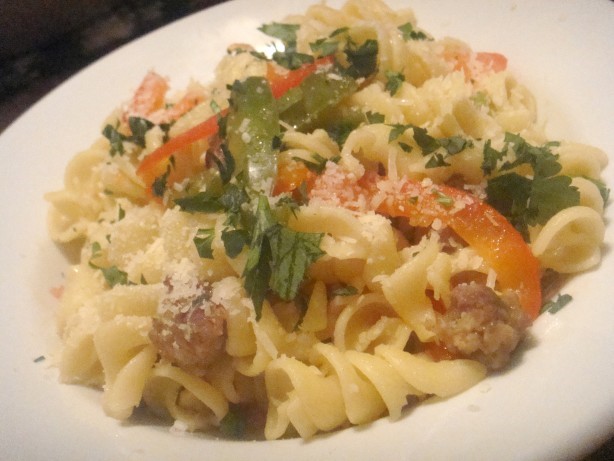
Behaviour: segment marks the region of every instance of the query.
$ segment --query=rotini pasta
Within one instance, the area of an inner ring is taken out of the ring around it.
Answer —
[[[101,138],[67,165],[63,189],[49,194],[49,233],[55,241],[78,248],[80,259],[68,272],[56,320],[62,343],[59,364],[61,381],[101,387],[105,414],[125,421],[141,404],[179,429],[245,437],[311,437],[320,432],[368,423],[386,415],[397,420],[408,405],[432,396],[447,398],[469,389],[493,370],[504,368],[544,304],[540,283],[543,275],[578,273],[599,265],[605,229],[603,213],[609,194],[600,177],[608,158],[600,149],[568,141],[549,141],[536,122],[536,102],[530,91],[508,72],[504,55],[475,51],[456,38],[435,39],[419,27],[411,10],[394,11],[380,0],[349,0],[338,10],[321,2],[281,22],[262,25],[261,31],[277,40],[277,50],[260,51],[244,44],[231,45],[208,86],[193,81],[183,93],[167,97],[168,81],[151,71],[133,97],[107,118]]]

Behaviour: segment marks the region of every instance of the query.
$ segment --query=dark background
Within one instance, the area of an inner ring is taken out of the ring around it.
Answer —
[[[85,66],[129,41],[175,20],[226,0],[0,0],[0,133],[22,113],[43,96]],[[586,461],[614,461],[614,438],[585,460]]]

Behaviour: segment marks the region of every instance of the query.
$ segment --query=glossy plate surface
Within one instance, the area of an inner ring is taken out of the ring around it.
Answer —
[[[490,377],[462,395],[446,401],[430,402],[406,412],[400,421],[392,422],[385,418],[370,425],[321,436],[310,441],[238,442],[216,440],[203,435],[175,435],[166,427],[139,421],[121,424],[103,415],[98,391],[59,384],[50,360],[33,361],[57,347],[53,315],[56,302],[49,289],[60,284],[67,259],[46,235],[44,192],[60,188],[65,165],[76,152],[87,147],[98,135],[105,116],[129,96],[150,68],[170,78],[173,88],[182,88],[191,78],[209,82],[213,68],[231,42],[266,44],[269,40],[255,29],[264,22],[282,19],[286,14],[303,11],[308,2],[301,0],[235,0],[179,21],[124,47],[81,72],[43,99],[0,136],[1,181],[0,268],[0,459],[164,460],[245,459],[273,461],[335,459],[361,460],[388,459],[557,460],[578,458],[614,434],[614,274],[612,206],[607,210],[608,226],[603,261],[598,269],[574,278],[564,289],[575,301],[556,314],[540,316],[531,330],[533,338],[516,365],[507,372]],[[476,50],[499,51],[508,57],[510,70],[537,95],[540,116],[551,139],[570,139],[595,145],[614,155],[613,109],[614,105],[614,2],[557,0],[505,0],[488,2],[476,0],[389,0],[391,7],[412,6],[421,26],[438,38],[447,35],[463,39]],[[614,183],[613,166],[604,173],[611,188]]]

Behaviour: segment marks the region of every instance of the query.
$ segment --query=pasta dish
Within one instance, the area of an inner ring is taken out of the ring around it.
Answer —
[[[603,213],[609,192],[600,177],[608,158],[600,149],[568,140],[550,140],[537,122],[535,98],[508,70],[506,57],[492,50],[476,51],[457,38],[435,38],[419,27],[411,9],[395,11],[379,0],[349,0],[339,9],[316,3],[306,11],[259,27],[273,42],[265,51],[243,43],[230,44],[211,82],[194,81],[181,91],[171,90],[168,80],[153,70],[102,124],[100,138],[67,165],[63,189],[48,193],[50,237],[79,251],[79,260],[68,271],[56,314],[61,346],[58,362],[61,381],[101,388],[104,413],[122,421],[143,410],[169,421],[176,430],[201,431],[234,438],[309,438],[318,433],[364,424],[386,416],[397,420],[406,407],[433,396],[448,398],[477,384],[491,372],[509,367],[532,323],[543,311],[560,309],[571,297],[559,293],[564,277],[598,266],[605,232]]]

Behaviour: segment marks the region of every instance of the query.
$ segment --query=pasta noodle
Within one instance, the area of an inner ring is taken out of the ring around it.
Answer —
[[[260,29],[277,40],[277,50],[262,52],[242,43],[230,46],[210,85],[192,82],[184,92],[167,97],[168,82],[154,72],[148,73],[132,98],[107,118],[100,138],[67,165],[63,189],[48,193],[50,238],[78,250],[80,260],[69,269],[56,315],[62,346],[58,361],[61,381],[103,388],[102,406],[107,415],[123,421],[144,407],[156,416],[173,420],[175,429],[210,432],[230,437],[312,437],[318,433],[368,423],[386,415],[397,420],[407,406],[434,395],[446,399],[473,386],[491,371],[506,367],[530,325],[547,303],[540,286],[542,275],[578,273],[599,266],[605,230],[603,215],[609,191],[600,179],[608,157],[600,149],[570,141],[551,141],[536,123],[537,108],[532,93],[507,70],[504,55],[476,51],[454,38],[435,39],[419,28],[412,10],[395,11],[379,0],[348,0],[339,10],[322,3]]]

